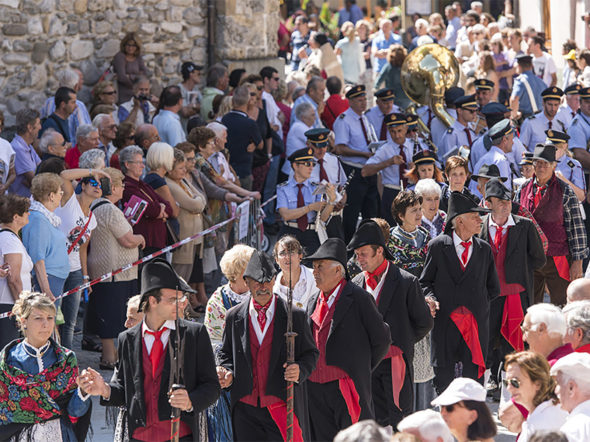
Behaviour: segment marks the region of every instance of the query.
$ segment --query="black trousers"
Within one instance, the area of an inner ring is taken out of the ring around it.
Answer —
[[[382,426],[390,425],[395,429],[400,421],[406,416],[413,412],[413,384],[409,370],[411,365],[406,359],[406,369],[404,382],[400,392],[399,403],[401,408],[397,407],[394,402],[392,386],[391,363],[390,359],[384,359],[372,373],[372,395],[375,414],[375,420]]]
[[[347,203],[344,209],[343,216],[345,242],[348,243],[356,230],[359,214],[362,214],[363,219],[377,217],[379,213],[379,202],[380,200],[377,187],[377,176],[362,177],[360,168],[356,168],[343,164],[344,171],[348,177],[354,168],[355,173],[347,188]]]
[[[308,402],[310,415],[311,431],[311,436],[313,441],[332,441],[339,431],[350,426],[352,422],[346,403],[339,389],[339,382],[335,381],[321,384],[308,381]]]
[[[283,439],[279,429],[270,414],[267,408],[254,407],[239,401],[234,407],[232,415],[233,431],[234,441],[282,441]]]
[[[401,191],[397,189],[391,189],[384,186],[381,201],[381,218],[385,219],[392,227],[398,224],[393,217],[392,212],[392,205],[395,198],[399,193]]]
[[[545,284],[549,291],[551,303],[560,307],[567,303],[567,298],[566,293],[569,282],[560,276],[556,267],[553,257],[547,255],[547,262],[542,268],[534,271],[534,302],[539,303],[543,302],[545,289]]]

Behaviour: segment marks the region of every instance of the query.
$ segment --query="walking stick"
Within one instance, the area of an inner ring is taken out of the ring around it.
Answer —
[[[295,353],[294,349],[296,333],[293,330],[292,305],[293,300],[291,272],[291,250],[289,250],[290,255],[289,266],[289,287],[287,299],[287,331],[285,335],[286,337],[287,351],[287,366],[295,362]],[[286,424],[287,434],[286,440],[289,442],[293,442],[294,402],[294,385],[292,381],[287,381],[287,393],[286,398],[287,420]]]
[[[181,341],[179,328],[180,324],[178,305],[178,287],[176,287],[176,308],[175,329],[176,339],[174,351],[171,348],[171,366],[170,393],[176,390],[185,388],[185,385],[180,384],[181,378],[181,368],[183,361],[183,351],[184,343]],[[171,407],[171,429],[170,442],[179,442],[179,431],[181,410],[175,407]]]

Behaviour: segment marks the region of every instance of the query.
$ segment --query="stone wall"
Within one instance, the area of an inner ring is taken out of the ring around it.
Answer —
[[[118,51],[121,38],[129,31],[138,32],[143,44],[143,58],[153,77],[153,84],[166,85],[179,80],[179,67],[182,61],[190,60],[205,65],[207,60],[207,0],[0,0],[0,109],[5,112],[7,126],[14,123],[14,113],[25,107],[39,109],[47,97],[54,94],[56,87],[55,72],[68,66],[80,68],[85,77],[85,85],[79,96],[84,102],[89,102],[91,89]],[[277,52],[276,33],[278,26],[278,0],[216,0],[215,60],[227,61],[269,57]]]

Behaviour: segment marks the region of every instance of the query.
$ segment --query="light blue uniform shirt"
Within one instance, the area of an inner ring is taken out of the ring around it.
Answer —
[[[278,186],[277,187],[277,209],[283,208],[294,209],[298,207],[298,192],[299,190],[296,181],[292,175],[286,182]],[[309,179],[303,182],[302,192],[305,204],[307,205],[321,200],[321,195],[313,195],[313,192],[318,185]],[[317,211],[310,211],[307,215],[309,224],[310,223],[314,222],[317,214]],[[296,219],[289,221],[296,221]]]
[[[153,119],[153,124],[157,129],[162,141],[174,147],[177,144],[186,141],[186,135],[181,124],[179,115],[170,111],[162,109]]]
[[[373,107],[366,111],[364,115],[371,124],[375,132],[377,138],[380,138],[381,129],[385,115],[381,111],[377,105],[373,106]],[[394,104],[391,113],[399,113],[400,111],[399,107]],[[386,127],[385,133],[386,135],[386,141],[392,141],[389,132]]]
[[[474,143],[478,136],[476,134],[471,128],[464,126],[457,120],[456,120],[451,127],[447,130],[443,136],[439,146],[438,147],[438,156],[441,161],[445,161],[445,155],[450,151],[457,147],[464,145],[471,147],[465,129],[468,129],[471,136],[471,142]]]
[[[522,123],[520,134],[520,139],[529,152],[533,152],[536,144],[545,142],[547,137],[546,136],[545,131],[551,129],[563,132],[567,132],[567,125],[555,117],[550,121],[543,111],[539,113],[529,117]]]
[[[565,155],[559,159],[556,168],[556,170],[561,172],[564,176],[576,186],[586,191],[586,187],[583,170],[581,165],[579,161],[566,155]]]
[[[488,134],[489,130],[486,130],[473,144],[470,154],[470,158],[469,165],[472,173],[476,174],[480,171],[473,169],[473,166],[477,165],[479,161],[489,150],[485,147],[485,139],[488,138]],[[520,139],[514,133],[512,151],[505,154],[507,159],[519,170],[519,164],[522,159],[522,156],[526,149]],[[491,140],[489,140],[490,145],[491,147]]]
[[[501,149],[496,146],[492,146],[488,152],[483,156],[475,166],[475,170],[479,171],[484,164],[489,165],[495,164],[498,167],[501,177],[505,177],[508,179],[503,184],[507,189],[512,190],[512,178],[513,172],[511,168],[510,163],[505,153]],[[476,188],[476,183],[473,179],[469,189],[479,197],[482,196]],[[473,187],[470,187],[474,183]]]
[[[576,114],[567,132],[570,137],[568,145],[570,149],[575,148],[580,148],[588,151],[587,144],[590,137],[590,116],[586,116],[581,111]]]
[[[401,146],[392,142],[388,142],[380,147],[372,157],[367,160],[366,164],[378,164],[400,154],[401,150]],[[381,170],[382,181],[384,185],[391,185],[400,186],[400,175],[399,170],[400,166],[396,164],[387,167]],[[411,162],[413,154],[413,142],[407,139],[402,147],[406,157],[407,163]]]
[[[377,139],[373,127],[364,114],[360,116],[350,108],[345,111],[335,120],[333,128],[335,135],[335,145],[342,144],[346,145],[350,148],[362,152],[369,152],[367,140],[363,132],[360,120],[363,119],[369,142]],[[367,160],[365,157],[358,156],[341,156],[341,161],[346,164],[352,165],[353,164],[359,167],[365,164]]]
[[[519,110],[525,115],[529,115],[533,113],[533,110],[527,89],[524,84],[523,80],[523,76],[525,77],[529,84],[537,105],[538,110],[542,110],[542,99],[541,94],[547,87],[543,80],[536,76],[532,70],[528,70],[521,74],[515,79],[511,96],[511,98],[515,97],[519,97]]]

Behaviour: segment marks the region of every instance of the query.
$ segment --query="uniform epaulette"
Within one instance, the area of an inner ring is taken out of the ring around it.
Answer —
[[[288,180],[286,181],[285,181],[277,185],[277,187],[282,187],[287,185],[288,184]]]
[[[309,183],[313,186],[317,186],[321,183],[315,182],[311,182]]]
[[[536,114],[532,114],[534,115],[530,115],[529,117],[526,118],[529,119],[534,119],[536,118]]]
[[[571,123],[571,125],[577,124],[578,120],[579,121],[578,119],[574,117],[574,118]]]
[[[447,134],[449,134],[453,133],[453,129],[452,127],[447,129]]]
[[[575,169],[575,163],[573,161],[569,160],[567,163],[568,166],[573,169],[574,167]]]
[[[340,114],[339,118],[341,119],[345,118],[345,114],[343,113],[341,114]]]

